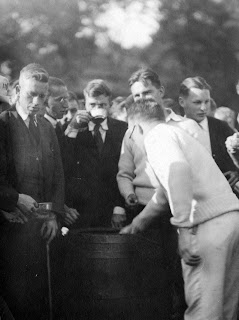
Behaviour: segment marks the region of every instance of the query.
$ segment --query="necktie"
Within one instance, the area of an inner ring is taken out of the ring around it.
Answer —
[[[101,134],[99,130],[101,125],[102,124],[99,123],[95,124],[94,131],[94,137],[97,147],[97,148],[99,152],[100,155],[103,148],[103,140]]]
[[[37,125],[36,118],[33,116],[29,116],[30,121],[29,122],[29,132],[31,137],[36,144],[39,144],[40,140],[40,136],[39,129]]]
[[[57,122],[55,130],[57,137],[64,135],[63,134],[62,126],[60,122]]]

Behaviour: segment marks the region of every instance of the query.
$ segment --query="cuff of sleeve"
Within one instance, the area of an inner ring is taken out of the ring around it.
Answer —
[[[79,130],[77,129],[71,128],[73,127],[68,126],[65,131],[64,133],[66,137],[67,136],[71,138],[76,138],[77,135]]]
[[[117,206],[115,208],[114,206],[113,214],[116,214],[125,215],[125,209],[121,207]]]

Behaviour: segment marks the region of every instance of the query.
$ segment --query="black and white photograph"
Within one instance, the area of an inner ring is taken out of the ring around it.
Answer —
[[[239,320],[239,0],[9,0],[0,0],[0,320]]]

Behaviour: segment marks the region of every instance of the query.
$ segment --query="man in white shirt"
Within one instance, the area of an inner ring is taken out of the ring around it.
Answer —
[[[192,320],[199,319],[208,320],[237,319],[237,309],[239,293],[239,272],[238,268],[239,258],[239,201],[231,189],[226,179],[208,152],[203,146],[184,131],[165,124],[165,117],[162,107],[154,102],[147,101],[132,106],[129,112],[129,126],[132,132],[132,136],[144,145],[148,162],[157,177],[159,185],[153,198],[139,215],[135,217],[132,223],[121,230],[121,234],[133,234],[144,231],[151,225],[156,218],[163,217],[165,210],[169,204],[172,213],[171,224],[177,227],[179,232],[179,250],[182,260],[185,294],[188,307],[184,315],[184,320]]]
[[[208,150],[213,157],[218,166],[228,180],[229,183],[233,189],[235,185],[239,180],[238,170],[234,164],[226,149],[225,142],[228,137],[234,134],[234,131],[223,121],[207,116],[207,113],[210,106],[210,91],[211,89],[207,82],[201,77],[191,77],[186,79],[180,84],[179,99],[179,103],[184,110],[187,118],[195,120],[198,124],[198,126],[201,130],[202,140],[203,138],[203,144]]]

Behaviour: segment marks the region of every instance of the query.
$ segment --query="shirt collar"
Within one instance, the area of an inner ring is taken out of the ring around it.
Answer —
[[[45,118],[51,123],[54,128],[56,128],[57,122],[58,121],[47,114],[45,112],[44,117]]]
[[[165,118],[166,123],[170,121],[170,120],[180,122],[178,121],[182,121],[182,117],[181,116],[176,114],[173,110],[169,108],[165,108],[166,114],[166,120]]]
[[[208,120],[206,116],[199,124],[205,131],[209,131],[208,122]]]
[[[107,118],[104,119],[104,120],[100,125],[101,128],[105,131],[109,130],[108,129],[108,127]],[[91,121],[90,120],[88,125],[89,131],[93,131],[95,126],[95,123]]]
[[[19,115],[22,119],[24,121],[26,121],[29,115],[25,112],[24,111],[17,102],[16,105],[16,110]]]

